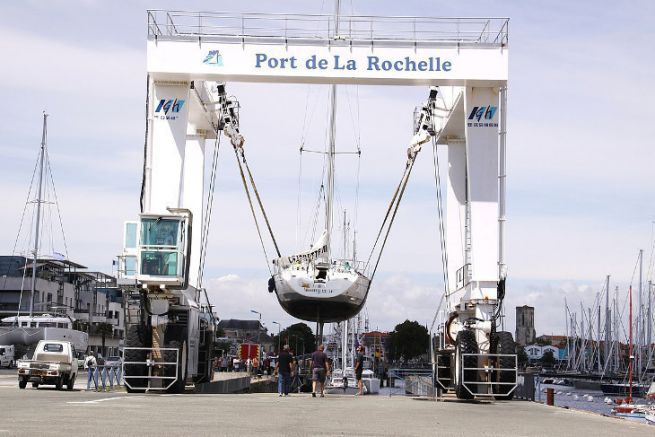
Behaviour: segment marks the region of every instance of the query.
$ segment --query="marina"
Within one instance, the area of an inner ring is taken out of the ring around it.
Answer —
[[[525,8],[499,2],[466,5],[332,0],[314,4],[211,4],[202,0],[185,10],[74,1],[60,5],[5,5],[0,21],[7,66],[2,88],[14,105],[0,129],[0,180],[6,208],[0,219],[0,357],[0,399],[8,419],[0,421],[0,435],[394,435],[574,435],[613,436],[652,435],[655,428],[655,227],[648,164],[655,156],[644,144],[642,96],[654,60],[638,54],[650,37],[654,10],[642,3],[596,10],[578,4]],[[636,66],[633,73],[607,70],[607,54],[615,50]],[[609,22],[618,36],[643,27],[647,37],[631,38],[630,48],[607,36]],[[597,92],[611,83],[623,83],[620,93]]]

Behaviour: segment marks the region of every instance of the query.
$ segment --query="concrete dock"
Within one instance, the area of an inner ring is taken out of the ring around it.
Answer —
[[[120,391],[105,393],[88,392],[76,389],[71,392],[55,390],[49,387],[19,390],[14,376],[3,374],[0,379],[0,435],[23,436],[117,435],[164,436],[171,435],[218,436],[426,436],[430,435],[449,436],[613,436],[655,436],[655,426],[522,401],[465,403],[452,400],[437,402],[400,396],[355,396],[328,395],[324,398],[312,398],[310,394],[294,394],[282,398],[269,393],[222,395],[206,394],[162,395],[158,394],[130,395]]]

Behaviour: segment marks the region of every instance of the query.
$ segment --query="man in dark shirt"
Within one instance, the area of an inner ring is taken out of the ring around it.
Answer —
[[[364,360],[364,355],[363,357],[364,349],[360,344],[357,348],[357,353],[355,365],[355,373],[358,387],[358,391],[355,395],[363,395],[363,385],[362,376]]]
[[[324,398],[324,387],[326,375],[330,373],[330,365],[327,356],[324,351],[324,345],[320,344],[317,351],[313,352],[311,358],[312,380],[312,397],[316,397],[316,386],[318,382],[320,385],[320,396]]]
[[[290,377],[293,365],[293,358],[289,352],[289,345],[284,345],[282,350],[279,354],[276,366],[278,373],[278,388],[279,396],[288,396],[289,392],[290,381]]]

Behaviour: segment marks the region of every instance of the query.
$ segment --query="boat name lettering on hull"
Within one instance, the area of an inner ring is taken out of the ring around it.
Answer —
[[[334,289],[314,288],[308,288],[304,290],[308,293],[324,295],[332,294],[334,293]]]

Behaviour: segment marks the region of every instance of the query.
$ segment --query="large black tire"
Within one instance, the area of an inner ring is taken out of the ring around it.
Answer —
[[[19,388],[21,389],[25,389],[27,385],[27,380],[22,379],[20,380],[19,381]]]
[[[63,386],[63,376],[60,376],[56,381],[55,385],[56,389],[57,390],[61,390]]]
[[[495,345],[495,353],[502,354],[515,354],[515,344],[511,333],[502,331],[497,333],[493,336],[492,343],[492,349]],[[500,357],[497,362],[501,369],[512,369],[508,371],[495,372],[496,382],[515,382],[515,366],[516,362],[513,357]],[[511,385],[494,386],[495,399],[500,400],[511,400],[514,395],[514,391],[509,392],[512,388]]]
[[[67,380],[66,385],[67,390],[69,391],[73,390],[75,382],[76,376],[74,375],[71,379],[70,376]]]
[[[461,367],[472,368],[478,367],[478,362],[477,357],[462,357],[462,354],[469,353],[478,353],[478,347],[474,331],[466,330],[461,330],[457,335],[455,357],[455,391],[457,398],[467,400],[473,399],[474,395],[470,392],[477,392],[477,385],[473,383],[478,380],[478,371],[472,370],[462,371]],[[463,382],[463,381],[466,381],[466,387]]]
[[[39,383],[35,382],[32,383],[32,388],[38,389],[39,385]]]
[[[144,325],[127,325],[125,335],[125,347],[150,347],[151,341],[151,336],[148,328]],[[124,364],[124,376],[132,376],[147,375],[148,369],[145,364]],[[145,362],[147,358],[147,351],[137,350],[124,350],[124,362]],[[148,384],[148,378],[131,378],[124,380],[134,387],[146,387]],[[125,383],[126,392],[131,393],[143,393],[145,389],[132,389]]]
[[[165,347],[178,349],[179,353],[172,351],[164,351],[163,356],[165,362],[175,362],[177,356],[178,371],[177,374],[177,378],[173,384],[165,391],[168,393],[179,394],[184,393],[186,382],[186,343],[177,340],[173,340]],[[172,366],[167,366],[165,373],[168,376],[175,376],[175,368]],[[172,380],[166,380],[167,385]]]

